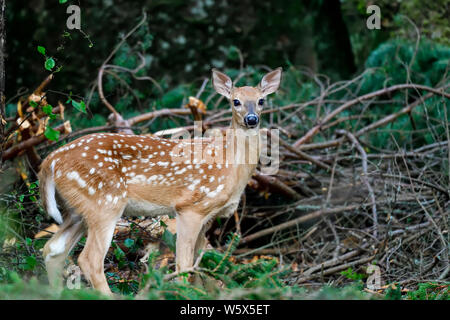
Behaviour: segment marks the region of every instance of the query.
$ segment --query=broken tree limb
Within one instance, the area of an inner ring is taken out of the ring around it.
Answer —
[[[264,175],[262,174],[258,171],[257,170],[253,176],[253,179],[257,181],[259,183],[259,187],[262,188],[262,186],[266,186],[270,189],[274,189],[281,193],[286,195],[287,196],[296,200],[300,200],[302,197],[293,189],[288,186],[277,178],[273,176]]]
[[[149,120],[154,118],[163,116],[180,115],[187,115],[191,114],[191,110],[182,108],[184,109],[179,108],[181,109],[164,109],[156,110],[151,112],[136,116],[132,118],[128,119],[129,122],[131,126],[137,123]]]
[[[296,282],[297,283],[302,283],[317,277],[322,276],[329,275],[346,269],[350,267],[352,267],[369,262],[375,258],[375,255],[367,257],[365,257],[361,258],[357,260],[346,263],[323,271],[323,272],[315,274],[312,274],[308,276],[299,278]]]
[[[301,223],[315,219],[323,216],[327,216],[342,212],[356,209],[360,207],[359,205],[351,205],[349,206],[318,210],[295,219],[286,222],[273,227],[268,228],[242,238],[241,243],[247,243],[254,240],[264,236],[270,234],[283,230]]]
[[[378,230],[378,225],[377,210],[374,191],[368,179],[367,160],[367,155],[364,149],[356,138],[353,134],[347,131],[343,130],[337,130],[336,133],[346,136],[352,143],[352,145],[356,147],[361,156],[362,160],[362,167],[363,173],[361,174],[361,178],[366,186],[368,190],[371,199],[372,205],[372,216],[373,220],[374,228],[373,234],[374,238],[377,238]]]
[[[42,135],[34,136],[22,142],[12,146],[12,147],[4,151],[2,155],[2,159],[3,161],[11,159],[18,155],[20,153],[47,140],[47,139],[44,134],[40,134]],[[53,129],[56,130],[60,132],[61,133],[65,133],[66,131],[66,124],[62,124],[58,126]]]
[[[288,143],[284,140],[279,137],[279,141],[281,145],[282,145],[289,151],[290,151],[298,156],[302,159],[304,159],[311,162],[319,167],[324,169],[331,173],[332,169],[332,168],[326,164],[321,161],[316,159],[301,151],[293,147]],[[266,130],[267,134],[271,137],[272,136],[270,130]],[[338,174],[342,175],[342,173],[338,171]]]
[[[414,84],[402,84],[396,85],[375,91],[356,98],[345,103],[341,106],[328,114],[322,119],[318,119],[318,124],[312,128],[301,138],[294,143],[293,147],[297,148],[302,145],[308,141],[321,130],[322,126],[333,118],[338,114],[352,106],[369,99],[396,91],[404,89],[412,89],[429,91],[432,95],[434,94],[441,95],[447,98],[450,98],[450,94],[443,91],[448,85],[437,89],[426,86]],[[422,99],[417,99],[420,101]]]

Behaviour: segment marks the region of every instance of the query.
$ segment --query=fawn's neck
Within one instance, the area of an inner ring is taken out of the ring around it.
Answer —
[[[237,177],[242,179],[245,176],[245,186],[256,168],[259,161],[260,153],[260,131],[259,127],[254,129],[245,129],[240,126],[233,117],[230,127],[230,131],[231,137],[228,141],[234,145],[234,149],[235,159],[244,159],[235,165]]]

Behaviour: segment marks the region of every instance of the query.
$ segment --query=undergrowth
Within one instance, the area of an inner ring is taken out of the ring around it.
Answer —
[[[157,261],[161,252],[155,251],[151,253],[148,262],[148,271],[132,281],[115,281],[111,273],[108,278],[114,297],[108,297],[90,288],[85,281],[81,281],[79,288],[71,289],[66,286],[62,291],[58,291],[48,285],[41,257],[21,255],[19,264],[12,260],[10,266],[0,266],[0,299],[146,299],[173,300],[212,300],[243,299],[247,300],[260,299],[280,299],[284,300],[303,299],[395,299],[422,300],[449,300],[448,284],[439,284],[430,282],[419,284],[418,289],[405,293],[400,286],[390,286],[381,294],[375,294],[365,291],[364,276],[350,269],[343,271],[342,275],[352,281],[348,284],[340,287],[325,285],[318,289],[314,289],[295,285],[288,285],[291,267],[281,265],[276,258],[260,257],[249,262],[239,261],[232,255],[240,238],[235,234],[230,236],[225,251],[208,250],[203,254],[202,259],[195,272],[180,274],[168,280],[164,279],[173,272],[169,265],[158,268]],[[26,240],[25,244],[16,243],[14,248],[19,249],[24,245],[39,251],[35,246],[42,247],[42,242]]]

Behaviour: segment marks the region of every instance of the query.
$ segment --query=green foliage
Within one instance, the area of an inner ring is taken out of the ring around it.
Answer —
[[[426,40],[422,40],[416,50],[415,43],[411,41],[399,40],[391,40],[382,44],[371,53],[366,62],[365,67],[373,70],[365,75],[362,89],[362,93],[366,93],[378,90],[386,86],[390,86],[396,84],[411,82],[428,86],[436,86],[441,80],[450,64],[450,47],[442,45]]]
[[[45,65],[44,63],[45,69],[47,69],[48,71],[52,71],[52,70],[55,66],[56,64],[54,59],[50,57],[45,60]]]
[[[365,278],[367,277],[365,276],[367,275],[358,273],[351,268],[349,267],[348,269],[341,272],[341,275],[345,276],[348,279],[355,281],[360,281]]]
[[[60,133],[60,132],[54,129],[49,126],[47,126],[45,130],[44,134],[46,138],[53,141],[57,141],[59,139]]]
[[[414,83],[432,87],[442,85],[442,79],[450,65],[450,48],[446,46],[425,40],[421,41],[417,48],[415,42],[396,39],[388,41],[382,44],[371,53],[367,60],[365,65],[367,69],[362,78],[361,82],[354,85],[360,89],[358,94],[361,95],[395,85],[406,83]],[[411,117],[405,115],[400,117],[389,125],[371,133],[368,142],[375,147],[397,149],[397,145],[402,146],[406,144],[416,147],[440,140],[445,134],[445,122],[430,121],[430,119],[445,119],[445,112],[442,108],[447,107],[447,115],[450,111],[449,103],[444,103],[442,97],[434,96],[412,110]],[[405,91],[394,92],[390,96],[391,103],[370,106],[370,117],[363,120],[350,121],[340,127],[353,126],[355,130],[388,116],[404,107],[405,98],[410,103],[428,92],[410,89],[405,97]],[[343,117],[360,114],[364,106],[357,106],[339,115]],[[414,134],[415,131],[424,131],[423,135]],[[430,126],[434,127],[430,131]]]
[[[402,299],[402,295],[401,288],[399,285],[392,285],[388,287],[385,292],[385,299],[392,300],[400,300]]]
[[[127,248],[131,248],[134,244],[136,242],[132,239],[129,238],[125,239],[124,244]]]
[[[181,274],[171,280],[165,280],[166,276],[172,272],[168,266],[158,267],[159,252],[151,252],[148,262],[148,273],[142,273],[139,278],[126,279],[120,272],[106,272],[107,279],[116,299],[280,299],[373,299],[377,297],[363,291],[362,276],[350,269],[343,273],[350,279],[359,281],[343,287],[324,286],[316,290],[302,288],[296,285],[287,284],[290,274],[289,268],[281,266],[275,258],[262,258],[246,262],[237,261],[232,255],[239,241],[239,237],[235,234],[229,236],[224,253],[213,250],[206,251],[195,274],[201,281],[195,285],[188,281],[187,274]],[[46,276],[40,250],[45,244],[46,239],[33,239],[26,237],[14,245],[15,255],[0,267],[0,299],[109,299],[91,289],[83,282],[81,289],[73,290],[65,289],[61,292],[57,292],[46,284]],[[403,296],[399,287],[388,289],[385,296],[386,299],[448,299],[448,285],[428,283],[419,286],[418,290],[409,292],[407,296]],[[113,241],[113,255],[117,262],[119,270],[134,270],[139,266],[127,260],[126,253]],[[137,238],[127,238],[122,241],[124,246],[132,251],[137,250],[144,244]],[[38,184],[32,183],[29,187],[30,192],[25,198],[33,196]]]
[[[38,46],[37,48],[38,52],[39,52],[43,55],[45,56],[46,55],[46,51],[45,47],[41,46]]]
[[[66,300],[81,299],[85,300],[104,299],[109,299],[107,297],[94,290],[85,288],[78,290],[70,290],[66,288],[61,292],[55,290],[35,277],[32,277],[28,280],[23,279],[17,272],[10,271],[0,266],[0,300],[29,299],[59,299]]]
[[[74,108],[81,112],[86,113],[86,106],[84,102],[85,101],[82,101],[78,102],[72,99],[71,102],[72,106],[76,107]]]
[[[314,299],[323,300],[372,300],[378,298],[368,293],[363,291],[360,285],[354,283],[349,285],[342,287],[337,288],[332,286],[326,285],[311,294],[310,293],[310,298]]]
[[[167,229],[165,229],[161,239],[169,248],[172,252],[175,252],[176,250],[176,236],[173,234]]]
[[[407,295],[408,299],[415,300],[450,300],[449,288],[450,284],[441,284],[430,282],[426,282],[428,283],[423,283],[419,284],[417,290],[408,292]]]

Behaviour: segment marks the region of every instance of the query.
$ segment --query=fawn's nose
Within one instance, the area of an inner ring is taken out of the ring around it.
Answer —
[[[248,113],[244,118],[245,125],[249,128],[253,128],[257,126],[259,122],[259,116],[253,113]]]

